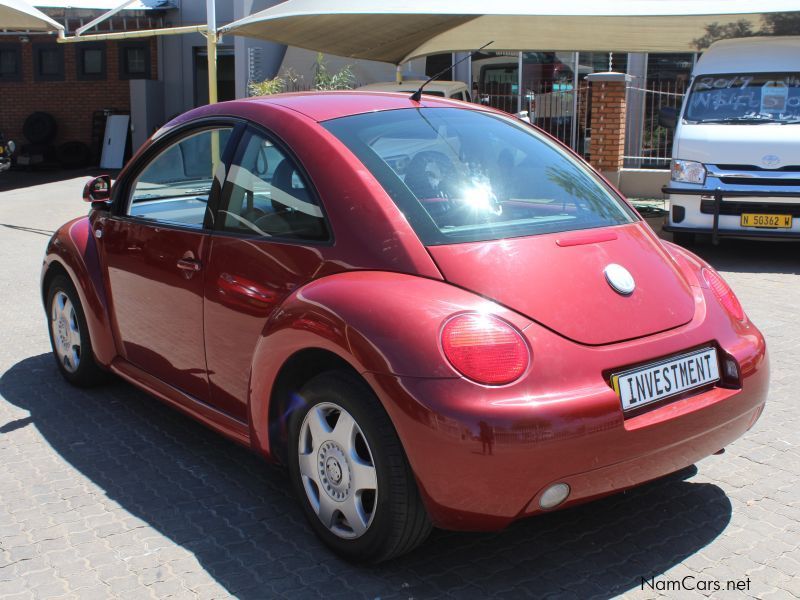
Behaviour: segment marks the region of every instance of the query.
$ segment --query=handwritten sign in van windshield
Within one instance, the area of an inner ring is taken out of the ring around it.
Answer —
[[[688,122],[706,122],[795,121],[800,119],[800,75],[783,73],[759,73],[755,74],[737,74],[697,76],[690,92],[685,118]]]

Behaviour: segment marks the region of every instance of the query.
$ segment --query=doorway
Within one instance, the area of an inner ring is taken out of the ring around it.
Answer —
[[[217,94],[219,102],[235,99],[235,57],[233,47],[218,46],[217,51]],[[209,99],[208,92],[208,68],[207,59],[208,55],[206,47],[194,47],[194,107],[208,104]]]

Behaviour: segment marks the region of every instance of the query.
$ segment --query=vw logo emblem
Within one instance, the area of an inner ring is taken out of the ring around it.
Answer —
[[[762,163],[765,167],[770,168],[776,168],[780,166],[781,162],[780,158],[776,155],[769,154],[762,157]]]
[[[626,296],[632,294],[635,288],[635,280],[629,271],[620,265],[612,263],[607,266],[604,270],[604,274],[607,281],[611,288],[621,295]]]

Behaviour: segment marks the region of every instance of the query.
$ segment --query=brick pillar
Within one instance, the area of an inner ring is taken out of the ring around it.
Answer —
[[[632,78],[624,73],[610,72],[588,74],[587,78],[591,86],[591,110],[590,123],[591,131],[590,154],[590,163],[615,183],[618,179],[618,175],[623,166],[625,137],[626,101],[626,85]]]

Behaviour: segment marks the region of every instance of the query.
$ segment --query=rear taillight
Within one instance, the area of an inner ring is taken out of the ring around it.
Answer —
[[[530,361],[530,352],[520,332],[509,324],[495,317],[473,313],[465,313],[450,318],[443,327],[441,337],[444,354],[455,369],[466,377],[480,383],[492,385],[501,385],[510,383],[520,378],[526,370]]]
[[[703,279],[726,310],[735,318],[740,321],[743,321],[745,317],[743,309],[740,303],[732,290],[720,275],[713,270],[708,268],[703,268],[702,273]]]

